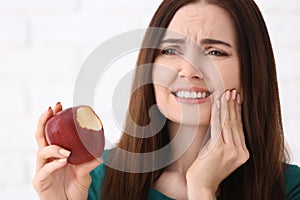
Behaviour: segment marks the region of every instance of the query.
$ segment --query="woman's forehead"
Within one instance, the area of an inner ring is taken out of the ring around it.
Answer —
[[[191,39],[200,43],[201,40],[208,38],[220,40],[225,41],[229,43],[236,47],[236,36],[234,27],[232,19],[226,11],[218,6],[201,2],[196,3],[188,4],[177,11],[170,23],[168,29],[179,33],[191,38]]]

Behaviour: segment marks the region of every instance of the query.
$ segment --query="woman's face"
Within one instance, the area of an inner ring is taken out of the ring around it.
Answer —
[[[162,40],[160,48],[160,53],[155,60],[152,74],[154,86],[156,101],[162,113],[171,121],[182,124],[195,125],[209,125],[212,103],[219,98],[225,90],[237,89],[240,92],[239,59],[237,51],[236,36],[233,23],[228,13],[221,8],[214,5],[199,2],[185,6],[178,10],[169,25],[168,30]]]

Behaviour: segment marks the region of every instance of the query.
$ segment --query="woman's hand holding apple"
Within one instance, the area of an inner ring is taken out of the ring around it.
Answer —
[[[58,103],[53,110],[50,108],[40,116],[37,127],[36,134],[36,139],[39,148],[37,153],[36,168],[36,172],[35,176],[33,180],[33,185],[38,194],[41,199],[53,199],[57,200],[68,199],[87,199],[88,194],[88,190],[91,183],[91,178],[89,173],[100,164],[101,164],[101,160],[97,159],[92,160],[78,165],[74,165],[67,162],[68,157],[70,156],[71,152],[59,146],[55,145],[48,145],[45,138],[45,126],[48,119],[63,109],[60,103]]]

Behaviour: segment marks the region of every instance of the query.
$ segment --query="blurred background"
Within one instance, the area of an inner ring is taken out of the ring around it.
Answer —
[[[162,0],[131,0],[127,1],[115,0],[0,0],[0,102],[2,106],[0,110],[0,199],[38,199],[31,185],[31,181],[34,175],[35,165],[35,155],[37,148],[34,138],[35,128],[39,115],[50,106],[54,106],[58,100],[65,108],[73,105],[73,90],[77,75],[82,65],[93,50],[106,40],[121,33],[139,28],[146,28],[155,10]],[[283,119],[286,141],[292,154],[292,163],[300,164],[300,105],[300,63],[299,59],[300,51],[300,0],[257,0],[268,26],[276,57]],[[99,105],[95,105],[96,112],[102,117],[108,139],[112,144],[118,137],[117,128],[110,109],[105,107],[106,103],[100,101]],[[112,63],[112,68],[119,70],[111,71],[109,77],[120,77],[119,69],[124,73],[134,65],[136,53],[133,52]],[[95,94],[95,102],[105,96],[105,92]]]

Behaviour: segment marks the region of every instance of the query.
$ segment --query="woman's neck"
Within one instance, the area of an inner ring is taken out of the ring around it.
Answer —
[[[196,158],[198,156],[200,149],[202,146],[209,127],[210,126],[201,126],[185,125],[179,124],[172,122],[169,121],[168,124],[170,139],[171,141],[175,141],[172,145],[172,149],[173,155],[182,155],[175,161],[170,165],[167,168],[167,170],[172,171],[179,173],[183,176],[185,177],[187,171],[190,166]],[[180,134],[180,140],[173,140],[175,136],[179,136],[176,134]],[[183,145],[184,146],[188,147],[185,149],[183,149]]]

